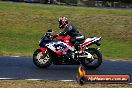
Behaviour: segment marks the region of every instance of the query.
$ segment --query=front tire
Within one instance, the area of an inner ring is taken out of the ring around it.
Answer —
[[[94,59],[91,63],[89,59],[90,58],[86,58],[82,60],[82,64],[85,68],[90,69],[95,69],[99,67],[101,65],[102,61],[102,55],[99,50],[98,50],[94,48],[90,48],[86,51],[89,53],[93,56]]]
[[[41,68],[45,68],[49,67],[52,63],[51,59],[49,57],[48,53],[44,53],[44,55],[40,49],[39,49],[35,51],[33,55],[33,62],[37,67]]]

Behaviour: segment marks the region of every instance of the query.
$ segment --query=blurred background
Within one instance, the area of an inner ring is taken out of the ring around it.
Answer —
[[[93,7],[105,7],[120,8],[132,8],[132,0],[0,0],[1,1],[9,1],[20,2],[35,3],[49,4],[64,5],[80,6]]]

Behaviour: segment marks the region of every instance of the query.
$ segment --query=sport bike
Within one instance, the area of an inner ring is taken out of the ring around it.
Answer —
[[[34,52],[33,57],[33,62],[37,67],[42,68],[46,68],[50,66],[51,64],[60,65],[77,65],[81,64],[82,65],[86,68],[91,69],[95,69],[101,65],[102,61],[102,55],[99,50],[101,49],[97,47],[100,46],[99,40],[100,42],[101,38],[102,37],[92,37],[84,39],[84,41],[80,43],[77,42],[77,43],[72,44],[70,41],[70,36],[59,36],[53,39],[52,32],[52,30],[48,30],[43,36],[40,40],[39,43],[39,48]],[[94,45],[95,43],[96,47],[95,46],[91,47],[90,46]]]

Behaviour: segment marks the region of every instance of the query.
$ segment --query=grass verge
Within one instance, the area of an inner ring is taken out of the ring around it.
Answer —
[[[75,82],[69,82],[55,81],[47,81],[49,80],[41,81],[32,81],[18,80],[10,81],[12,80],[8,81],[10,80],[2,80],[4,81],[0,81],[0,87],[3,88],[131,88],[132,86],[132,85],[126,84],[96,84],[98,83],[94,84],[85,84],[82,86],[78,84]]]

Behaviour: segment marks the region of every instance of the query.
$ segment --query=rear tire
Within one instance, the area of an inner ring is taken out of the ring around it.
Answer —
[[[101,65],[102,61],[102,55],[99,50],[98,50],[94,48],[90,48],[86,51],[88,52],[93,56],[94,60],[93,62],[89,62],[89,60],[90,59],[86,58],[82,60],[82,64],[85,68],[90,69],[95,69],[99,67]],[[94,61],[97,60],[97,62]],[[95,56],[96,56],[96,57],[95,58]],[[94,64],[94,62],[95,62],[95,63]]]
[[[37,67],[41,68],[45,68],[49,67],[52,63],[51,59],[49,58],[48,53],[44,53],[44,55],[40,49],[39,49],[35,51],[33,55],[33,62]]]

